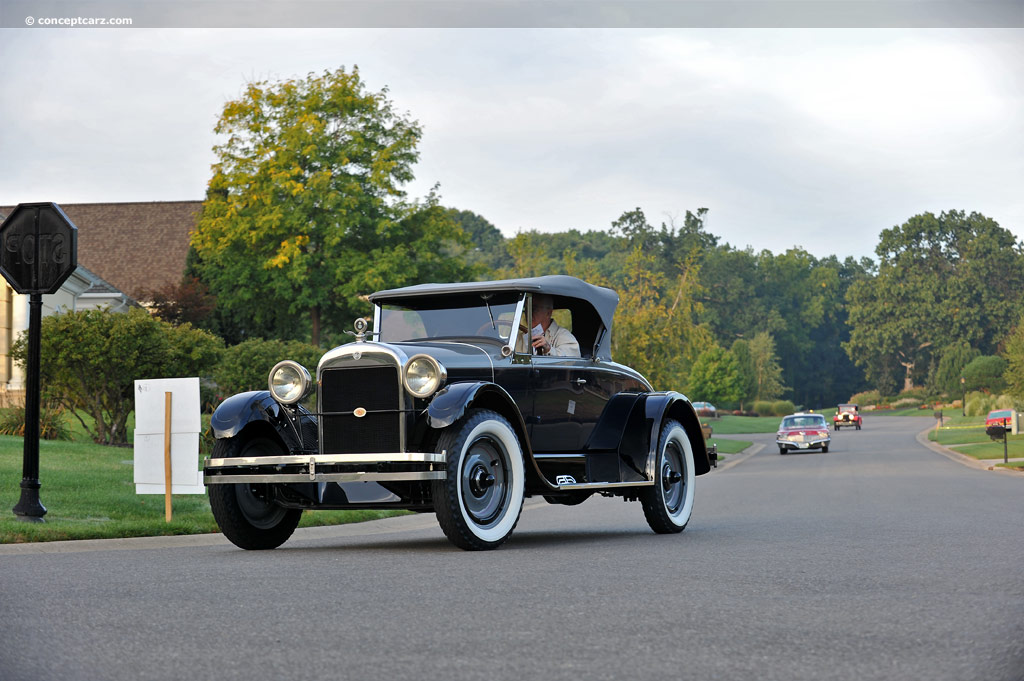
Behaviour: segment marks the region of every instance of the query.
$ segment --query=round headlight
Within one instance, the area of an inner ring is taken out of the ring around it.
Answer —
[[[426,398],[432,395],[443,385],[446,378],[446,370],[432,357],[428,355],[416,355],[409,360],[404,373],[404,384],[409,393],[418,398]]]
[[[272,395],[278,402],[288,405],[296,403],[308,394],[311,384],[310,374],[304,367],[294,361],[286,360],[275,365],[270,372],[269,381],[269,389]]]

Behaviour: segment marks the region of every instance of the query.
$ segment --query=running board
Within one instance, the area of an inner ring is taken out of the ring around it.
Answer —
[[[557,485],[557,489],[561,491],[582,490],[594,490],[611,489],[633,487],[642,487],[653,486],[655,481],[644,481],[622,482],[603,482],[581,483],[561,484]]]

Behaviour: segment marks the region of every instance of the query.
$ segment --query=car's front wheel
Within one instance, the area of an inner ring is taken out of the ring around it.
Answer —
[[[302,510],[284,508],[268,500],[266,484],[217,484],[209,486],[209,499],[213,515],[224,536],[238,547],[249,550],[273,549],[281,545],[292,535],[300,520]],[[218,440],[214,446],[213,458],[269,456],[284,454],[278,442],[262,437],[247,437],[243,436]]]
[[[442,530],[452,543],[465,550],[483,550],[497,548],[510,536],[518,521],[523,506],[525,475],[522,449],[518,439],[508,420],[492,410],[474,409],[442,433],[437,445],[437,451],[446,453],[447,479],[435,481],[432,486],[435,513]]]
[[[652,530],[659,534],[678,533],[685,529],[691,515],[694,499],[695,477],[693,453],[690,441],[682,425],[678,421],[668,420],[661,427],[656,460],[655,486],[643,488],[639,496],[646,519]]]

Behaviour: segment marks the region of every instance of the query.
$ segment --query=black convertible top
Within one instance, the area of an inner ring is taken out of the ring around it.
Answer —
[[[375,292],[368,297],[372,303],[379,304],[385,301],[392,302],[413,297],[493,291],[510,291],[548,294],[556,298],[556,305],[579,308],[583,304],[595,313],[607,332],[599,335],[599,347],[594,350],[604,357],[610,356],[610,338],[614,313],[618,302],[618,295],[614,290],[589,284],[575,277],[564,275],[550,275],[539,277],[473,282],[423,284]]]

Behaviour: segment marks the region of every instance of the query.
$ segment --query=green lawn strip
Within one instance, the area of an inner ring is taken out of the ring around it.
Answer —
[[[776,433],[782,417],[753,417],[724,415],[717,419],[701,419],[713,428],[713,434],[741,434]]]
[[[879,409],[869,410],[861,409],[861,415],[864,417],[875,415],[884,416],[913,416],[934,418],[934,412],[936,409],[932,407],[921,408],[917,407],[907,407],[909,408],[887,409]]]
[[[20,483],[22,474],[23,438],[0,435],[0,543],[193,534],[217,532],[206,495],[173,495],[173,522],[164,522],[164,499],[162,495],[136,495],[133,479],[132,449],[77,442],[40,441],[40,500],[47,510],[44,523],[30,523],[18,520],[11,510],[20,498]],[[396,514],[389,511],[322,511],[304,514],[300,526],[329,525],[361,521]]]
[[[1002,459],[1004,455],[1004,447],[1002,442],[989,441],[979,444],[972,444],[955,447],[954,451],[956,451],[976,459]],[[1021,436],[1009,436],[1007,443],[1008,458],[1020,458],[1024,457],[1024,438]]]
[[[752,445],[752,442],[739,440],[710,438],[707,443],[717,445],[717,451],[721,454],[733,454],[741,452]]]
[[[1024,462],[1011,462],[1006,464],[1000,463],[996,464],[997,467],[1024,471]]]

